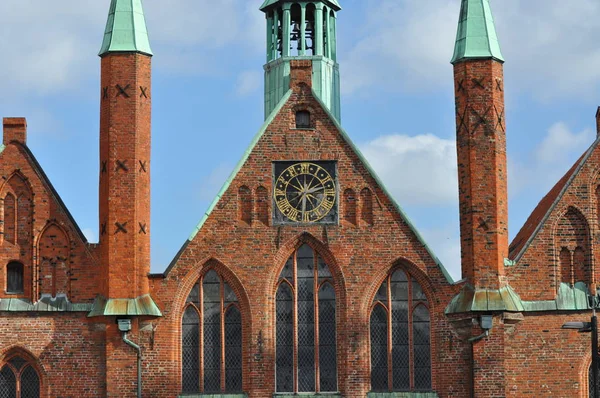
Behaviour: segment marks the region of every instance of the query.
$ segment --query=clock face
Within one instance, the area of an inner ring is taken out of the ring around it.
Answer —
[[[274,218],[276,223],[335,223],[337,219],[337,189],[335,175],[335,162],[276,162],[274,166],[275,175],[274,194]]]

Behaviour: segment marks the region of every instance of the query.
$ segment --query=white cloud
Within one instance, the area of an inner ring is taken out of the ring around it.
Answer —
[[[509,175],[509,192],[511,197],[518,195],[525,189],[539,191],[543,196],[558,181],[595,140],[595,133],[590,129],[585,129],[579,132],[574,132],[563,122],[557,122],[550,127],[545,137],[534,149],[530,155],[520,157],[524,160],[509,159],[508,171]]]
[[[237,95],[241,96],[245,96],[252,93],[261,87],[263,79],[263,76],[260,70],[246,70],[248,71],[243,71],[238,75],[237,82],[236,91]]]
[[[84,80],[97,77],[99,61],[95,53],[100,47],[108,13],[109,2],[93,0],[62,0],[58,2],[50,2],[43,0],[2,0],[0,4],[2,19],[0,26],[0,52],[3,56],[0,66],[0,92],[13,99],[33,94],[42,96],[59,91],[78,92]],[[153,51],[161,56],[155,58],[161,67],[188,74],[218,73],[226,63],[219,51],[226,47],[234,56],[240,52],[259,52],[264,38],[264,17],[258,9],[261,0],[224,0],[216,2],[205,0],[184,0],[156,1],[148,0],[144,4]]]
[[[496,0],[491,2],[498,34],[506,63],[507,82],[516,90],[533,89],[541,99],[550,99],[565,95],[591,96],[596,93],[600,85],[600,48],[596,39],[600,34],[600,25],[596,23],[600,16],[600,3],[596,0],[578,0],[576,5],[562,0]],[[368,33],[349,50],[341,54],[344,83],[342,87],[347,94],[378,84],[387,89],[394,90],[410,88],[420,91],[446,88],[452,84],[450,61],[452,55],[460,5],[460,0],[433,0],[423,1],[401,0],[369,0],[369,15],[357,30]]]
[[[377,173],[390,190],[392,195],[403,205],[410,205],[429,206],[456,203],[458,195],[456,148],[455,141],[443,139],[431,134],[412,136],[398,134],[380,137],[361,146],[361,150]]]

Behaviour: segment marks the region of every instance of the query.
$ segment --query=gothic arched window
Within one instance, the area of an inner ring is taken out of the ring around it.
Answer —
[[[276,391],[293,393],[304,392],[330,392],[337,391],[336,319],[336,299],[333,279],[328,266],[320,256],[308,245],[304,244],[288,259],[280,275],[276,298]]]
[[[242,391],[242,329],[241,314],[237,297],[229,285],[213,270],[209,270],[194,286],[188,297],[182,321],[182,393],[229,393]]]
[[[398,269],[389,274],[379,289],[373,303],[370,320],[371,366],[371,387],[373,391],[426,391],[432,389],[431,371],[430,314],[426,297],[419,283],[410,275]]]
[[[37,372],[28,361],[19,356],[16,356],[9,359],[5,365],[0,370],[0,397],[15,398],[40,398],[40,379]]]

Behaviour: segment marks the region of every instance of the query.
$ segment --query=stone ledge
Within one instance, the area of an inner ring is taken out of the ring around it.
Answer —
[[[367,394],[367,398],[438,398],[437,393],[433,392],[370,392]]]
[[[226,394],[183,394],[178,396],[178,398],[247,398],[247,395],[244,393],[233,393],[229,394],[225,393]]]

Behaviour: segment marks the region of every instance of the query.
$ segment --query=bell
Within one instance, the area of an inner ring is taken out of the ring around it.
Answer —
[[[300,31],[300,27],[298,23],[299,22],[295,22],[293,26],[292,32],[295,33],[301,32]]]
[[[311,21],[307,21],[306,24],[306,31],[313,31],[313,25]]]
[[[282,50],[282,45],[281,41],[278,41],[277,51],[281,52]]]
[[[297,41],[299,37],[298,33],[297,32],[293,32],[291,36],[291,41]]]

